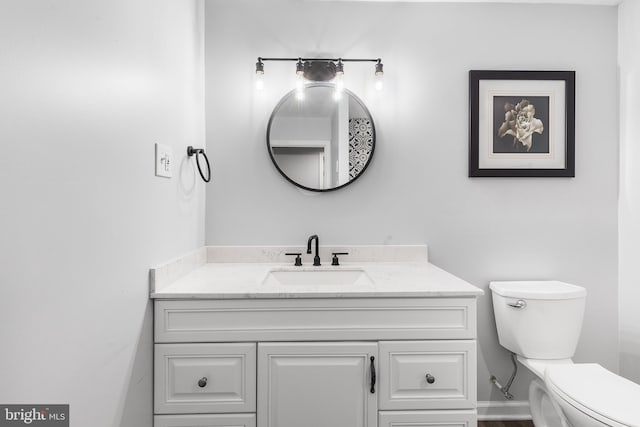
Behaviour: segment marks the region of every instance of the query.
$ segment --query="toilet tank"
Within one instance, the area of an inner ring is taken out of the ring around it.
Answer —
[[[498,281],[490,283],[496,324],[500,344],[512,352],[527,358],[540,359],[563,359],[573,357],[582,327],[586,295],[586,290],[582,287],[558,281]]]

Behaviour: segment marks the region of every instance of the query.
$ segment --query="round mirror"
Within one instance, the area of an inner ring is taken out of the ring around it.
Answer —
[[[313,191],[332,191],[350,184],[362,174],[372,159],[375,145],[375,130],[373,120],[366,106],[352,93],[345,89],[337,97],[335,85],[326,83],[308,84],[300,94],[294,90],[285,95],[275,108],[271,116],[267,130],[267,144],[269,153],[274,164],[280,173],[289,181],[299,187]]]

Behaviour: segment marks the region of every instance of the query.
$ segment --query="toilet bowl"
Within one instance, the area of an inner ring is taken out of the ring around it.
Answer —
[[[572,359],[549,359],[545,360],[535,359],[529,359],[519,355],[517,357],[518,362],[532,372],[536,377],[531,383],[529,387],[529,404],[532,417],[535,427],[571,427],[565,417],[561,408],[547,388],[545,384],[545,374],[548,368],[561,365],[573,365]]]
[[[586,290],[581,287],[557,281],[513,281],[509,282],[490,282],[499,341],[501,345],[517,355],[517,361],[536,375],[529,388],[529,401],[535,427],[640,427],[640,386],[615,374],[596,364],[574,364],[572,360],[581,330],[586,294]]]
[[[529,389],[529,401],[532,418],[536,427],[566,427],[567,425],[562,410],[554,400],[551,394],[550,394],[541,380],[536,378],[531,383]]]

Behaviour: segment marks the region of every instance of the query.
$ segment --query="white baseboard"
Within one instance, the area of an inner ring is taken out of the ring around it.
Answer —
[[[531,415],[528,401],[478,401],[478,420],[531,420]]]

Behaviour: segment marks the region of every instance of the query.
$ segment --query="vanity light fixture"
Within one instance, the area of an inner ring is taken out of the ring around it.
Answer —
[[[383,75],[384,77],[383,65],[379,59],[375,67],[375,87],[378,91],[382,90],[383,86]]]
[[[342,94],[344,90],[344,68],[342,60],[339,57],[336,67],[335,86],[334,98],[337,102],[342,98]]]
[[[304,74],[304,63],[302,62],[302,58],[298,58],[296,65],[296,74],[299,76],[303,76]]]
[[[304,98],[304,88],[305,84],[304,79],[304,74],[305,68],[301,58],[298,58],[298,61],[296,65],[296,98],[301,102]]]
[[[260,58],[258,58],[258,62],[256,64],[256,89],[261,91],[264,87],[264,64]]]
[[[304,58],[300,57],[296,58],[268,58],[258,57],[258,61],[256,64],[256,75],[261,78],[264,74],[264,61],[295,61],[297,79],[296,87],[298,99],[302,99],[304,90],[305,80],[315,82],[322,82],[334,80],[336,87],[336,99],[340,99],[340,93],[344,88],[344,62],[375,62],[375,86],[377,90],[382,90],[383,65],[380,58],[373,59],[363,58]]]

